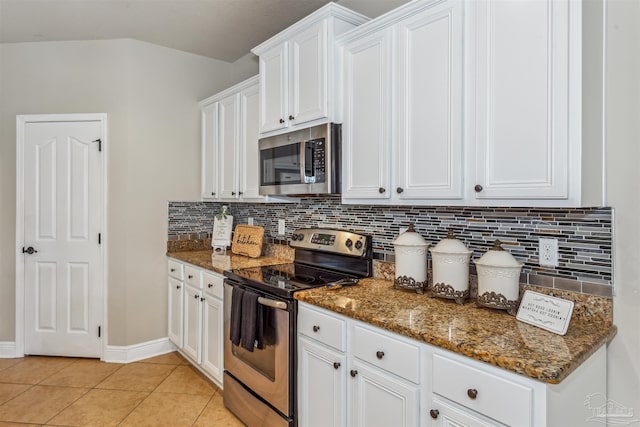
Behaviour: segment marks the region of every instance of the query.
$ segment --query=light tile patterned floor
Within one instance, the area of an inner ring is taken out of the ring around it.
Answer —
[[[221,391],[197,371],[176,352],[164,355],[125,365],[100,362],[99,360],[33,356],[16,359],[0,359],[0,427],[18,427],[47,425],[58,426],[197,426],[234,427],[244,425],[224,407]]]

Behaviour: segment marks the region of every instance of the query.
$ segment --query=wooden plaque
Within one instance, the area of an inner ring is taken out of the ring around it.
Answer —
[[[262,251],[263,238],[264,234],[264,228],[259,226],[253,226],[240,224],[235,227],[231,249],[232,253],[246,256],[256,258],[260,256]]]

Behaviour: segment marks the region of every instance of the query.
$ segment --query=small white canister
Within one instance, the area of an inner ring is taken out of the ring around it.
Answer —
[[[511,254],[503,249],[499,240],[496,240],[493,247],[482,256],[479,260],[475,261],[478,278],[478,289],[477,304],[491,308],[508,310],[509,314],[516,315],[518,306],[519,294],[519,284],[520,272],[523,264],[518,262]]]
[[[403,233],[393,242],[395,254],[395,271],[394,288],[398,288],[415,290],[419,294],[423,293],[428,284],[427,277],[427,250],[429,245],[420,234],[416,233],[413,224],[410,224],[405,233]]]
[[[436,246],[430,249],[432,257],[433,284],[431,290],[432,296],[455,300],[458,304],[463,304],[465,299],[469,297],[469,261],[472,252],[459,240],[455,238],[453,230],[449,230],[446,238],[442,239]]]

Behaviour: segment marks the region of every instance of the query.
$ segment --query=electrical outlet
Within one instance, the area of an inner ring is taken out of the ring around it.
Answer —
[[[278,235],[285,235],[285,220],[283,219],[279,219],[278,222]]]
[[[552,238],[539,238],[539,265],[547,267],[558,267],[558,239]]]
[[[254,225],[254,218],[252,217],[248,217],[248,225]]]

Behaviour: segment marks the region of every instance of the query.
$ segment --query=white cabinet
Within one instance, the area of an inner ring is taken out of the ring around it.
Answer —
[[[223,371],[223,348],[224,344],[223,325],[223,283],[224,279],[222,275],[171,259],[168,262],[169,279],[168,277],[169,288],[168,337],[187,358],[193,364],[200,369],[219,385],[222,385]]]
[[[298,316],[298,385],[299,425],[304,426],[412,426],[418,424],[420,391],[417,379],[419,375],[419,346],[410,346],[401,340],[390,338],[388,333],[373,332],[363,325],[305,304],[301,303]],[[415,383],[405,380],[406,376],[416,379]]]
[[[237,201],[266,201],[264,197],[259,195],[258,111],[259,99],[258,76],[255,76],[201,102],[200,104],[202,120],[202,200]]]
[[[335,84],[334,37],[368,20],[367,18],[336,4],[328,4],[255,48],[251,51],[259,57],[260,83],[260,133],[276,133],[281,130],[298,128],[329,121],[339,121],[339,108],[334,107],[334,98],[339,93]]]
[[[458,0],[450,0],[434,4],[429,2],[416,3],[409,9],[403,9],[402,19],[385,19],[359,28],[339,40],[343,44],[345,109],[343,140],[344,167],[343,172],[343,198],[346,202],[361,203],[368,200],[379,203],[399,203],[426,200],[461,199],[463,192],[462,90],[463,86],[463,3]]]
[[[424,1],[408,3],[339,37],[336,42],[342,47],[344,97],[343,148],[343,202],[400,205],[600,206],[603,202],[603,162],[602,113],[583,106],[582,97],[597,105],[603,101],[602,72],[583,73],[583,70],[603,70],[603,30],[596,25],[590,34],[582,35],[582,2],[561,0],[542,1],[468,0]]]
[[[580,2],[560,1],[542,2],[535,0],[526,0],[517,2],[480,0],[469,6],[469,13],[475,16],[475,61],[477,69],[475,78],[476,166],[476,197],[480,199],[554,199],[565,200],[571,197],[570,186],[580,183],[580,111],[581,43],[579,26],[581,10]],[[571,184],[571,175],[579,178]]]
[[[299,302],[298,338],[299,348],[298,382],[299,426],[317,425],[330,426],[467,426],[471,427],[502,426],[547,426],[582,425],[592,414],[592,409],[585,407],[585,397],[606,393],[606,345],[599,349],[559,384],[549,384],[399,335],[305,303]],[[345,357],[349,366],[343,370]]]

